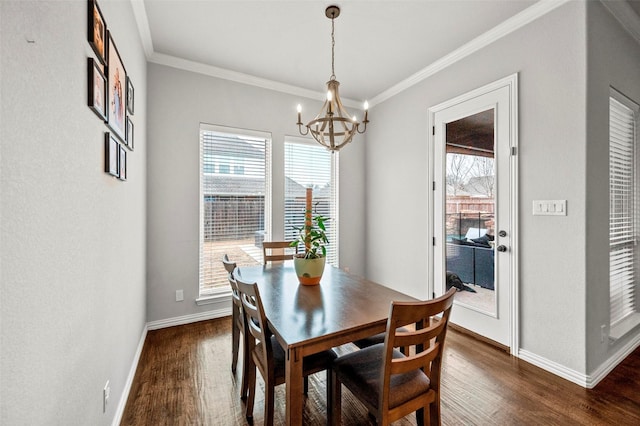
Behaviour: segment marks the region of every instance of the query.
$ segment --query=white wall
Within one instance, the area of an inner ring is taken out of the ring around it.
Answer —
[[[148,297],[147,301],[148,321],[155,321],[210,312],[215,305],[196,306],[195,300],[198,296],[199,240],[199,123],[205,123],[271,133],[273,145],[273,238],[283,237],[284,231],[283,214],[284,171],[284,153],[283,144],[285,135],[297,135],[296,116],[296,105],[301,102],[310,117],[321,108],[319,102],[157,64],[149,64],[148,75],[149,106],[148,193]],[[340,155],[340,265],[360,274],[364,272],[363,232],[364,228],[364,137],[360,134]],[[175,292],[178,288],[184,290],[184,301],[175,303]]]
[[[640,44],[621,28],[619,24],[600,2],[589,2],[588,13],[588,87],[587,132],[587,186],[588,190],[587,205],[587,295],[586,299],[587,307],[586,327],[587,345],[587,371],[592,372],[633,340],[638,341],[639,330],[610,345],[607,339],[603,344],[600,338],[600,326],[609,326],[609,249],[608,242],[609,201],[608,150],[609,86],[613,87],[640,104]]]
[[[523,349],[578,372],[585,372],[585,255],[586,149],[585,145],[586,77],[586,5],[582,2],[570,2],[377,106],[371,112],[381,118],[367,138],[366,186],[367,209],[367,277],[421,298],[428,297],[427,278],[431,272],[428,267],[427,248],[431,234],[427,226],[429,185],[428,108],[449,99],[514,73],[519,72],[519,158],[520,342]],[[531,216],[533,199],[568,199],[568,217]]]
[[[100,1],[107,25],[112,30],[122,58],[136,89],[135,117],[136,150],[129,155],[129,182],[118,181],[104,173],[104,124],[87,106],[87,58],[94,54],[87,41],[87,1],[5,1],[0,2],[0,75],[1,79],[0,166],[1,189],[0,204],[1,277],[0,344],[0,425],[108,425],[114,418],[145,323],[145,294],[146,64],[129,1]],[[111,382],[111,398],[106,414],[102,412],[102,390],[107,380]]]

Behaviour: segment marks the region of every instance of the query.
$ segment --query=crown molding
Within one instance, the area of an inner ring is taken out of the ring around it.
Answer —
[[[149,59],[154,52],[152,39],[148,22],[148,18],[143,0],[131,0],[131,3],[135,20],[137,25],[144,51],[147,59]]]
[[[320,100],[326,96],[326,92],[318,92],[283,83],[217,67],[164,54],[154,52],[148,59],[148,61],[154,63],[201,74],[226,80],[249,85],[302,97]],[[361,103],[354,100],[342,98],[343,104],[350,107],[361,108]]]
[[[605,7],[619,22],[626,31],[640,44],[640,18],[633,8],[629,5],[627,1],[609,1],[601,0],[601,2]]]
[[[569,2],[571,0],[541,0],[528,8],[447,55],[406,79],[375,96],[369,102],[370,106],[374,106],[388,99],[444,69],[544,15]],[[213,66],[160,53],[154,52],[146,11],[143,0],[130,0],[147,59],[149,62],[198,73],[227,80],[302,97],[319,100],[324,99],[325,93],[314,91],[291,85]],[[343,104],[349,107],[361,109],[363,101],[343,98]],[[622,7],[624,15],[629,15],[630,6],[624,2],[607,2],[613,4],[625,3],[626,8]],[[636,35],[640,33],[636,27]],[[630,27],[635,28],[632,22]]]
[[[456,50],[436,61],[430,65],[406,79],[377,95],[368,102],[373,106],[390,98],[474,53],[552,11],[570,1],[571,0],[542,0],[474,39]]]

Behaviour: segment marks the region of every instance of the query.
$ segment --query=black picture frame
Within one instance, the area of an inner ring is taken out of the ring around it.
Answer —
[[[126,78],[127,74],[120,56],[110,31],[108,31],[108,63],[107,67],[108,83],[108,93],[107,97],[108,101],[108,124],[110,128],[121,141],[125,141],[126,133]]]
[[[126,122],[126,135],[125,144],[132,152],[134,148],[134,125],[130,117],[128,116],[127,115]]]
[[[108,121],[107,114],[107,83],[106,76],[102,73],[100,64],[92,58],[88,58],[88,105],[92,111],[94,111],[104,122]]]
[[[134,87],[131,80],[129,76],[127,76],[126,103],[126,107],[129,114],[134,115]]]
[[[110,132],[105,132],[105,172],[115,177],[119,177],[119,151],[120,145],[116,137]]]
[[[120,180],[126,181],[127,179],[127,150],[121,145],[119,145],[119,161],[118,159],[119,172],[118,176]]]
[[[107,64],[107,26],[101,11],[96,0],[88,0],[88,41],[102,64]]]

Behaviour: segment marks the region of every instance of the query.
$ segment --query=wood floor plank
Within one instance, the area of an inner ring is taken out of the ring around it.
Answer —
[[[511,356],[503,351],[451,329],[448,334],[443,365],[442,388],[442,424],[448,425],[640,425],[640,348],[633,353],[593,390],[588,390]],[[245,425],[244,406],[239,397],[240,368],[234,376],[231,372],[231,323],[230,317],[152,331],[148,333],[121,423],[128,426],[147,425]],[[311,377],[309,393],[304,406],[304,425],[326,425],[326,377],[323,372]],[[342,408],[343,424],[348,426],[369,425],[365,408],[344,387]],[[276,388],[275,424],[282,425],[285,419],[285,387],[280,385]],[[254,425],[263,424],[264,384],[259,376],[254,413]],[[414,416],[409,416],[393,424],[399,426],[416,425]],[[349,345],[339,351],[353,350]]]

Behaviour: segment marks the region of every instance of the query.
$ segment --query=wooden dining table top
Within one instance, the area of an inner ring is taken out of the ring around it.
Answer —
[[[267,320],[283,346],[291,347],[333,336],[350,335],[374,324],[382,325],[382,332],[386,327],[386,323],[390,310],[390,301],[416,301],[417,299],[376,283],[327,265],[319,285],[299,285],[292,262],[284,262],[252,267],[239,267],[240,275],[244,281],[257,282]]]

